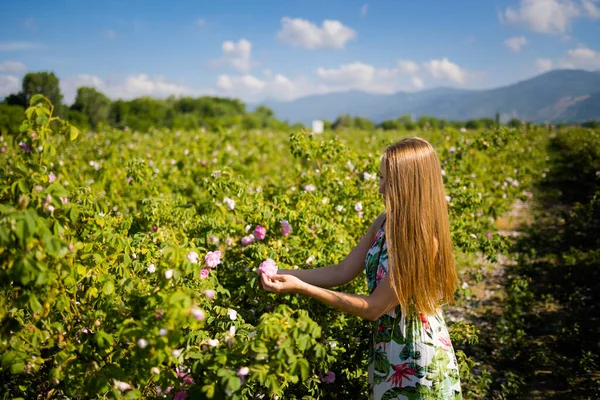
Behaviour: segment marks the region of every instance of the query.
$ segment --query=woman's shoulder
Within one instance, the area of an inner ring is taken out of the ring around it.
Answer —
[[[385,220],[386,214],[384,210],[377,218],[375,218],[371,225],[369,229],[369,236],[372,242],[374,240],[377,233],[382,226]]]

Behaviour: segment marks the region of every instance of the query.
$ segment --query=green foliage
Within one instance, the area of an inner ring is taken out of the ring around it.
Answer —
[[[301,296],[279,296],[263,291],[255,270],[265,258],[272,258],[281,269],[312,268],[340,262],[353,248],[383,207],[374,178],[383,146],[399,139],[396,133],[344,130],[316,135],[241,129],[245,115],[234,114],[244,106],[234,101],[187,99],[157,102],[149,98],[113,102],[109,119],[114,124],[147,124],[148,132],[107,128],[79,136],[79,130],[55,117],[53,107],[44,96],[33,97],[19,132],[13,137],[13,147],[0,156],[7,167],[0,171],[0,369],[7,397],[60,397],[153,398],[173,386],[169,396],[185,389],[191,398],[255,398],[262,394],[289,399],[328,397],[334,394],[350,398],[366,396],[366,355],[370,344],[369,323]],[[493,260],[506,245],[493,231],[491,219],[508,209],[529,182],[536,157],[524,166],[521,150],[535,145],[542,130],[522,132],[505,128],[465,134],[451,128],[441,131],[433,128],[418,133],[434,143],[442,161],[449,202],[453,240],[457,251],[482,255]],[[203,130],[179,131],[152,128],[150,121],[135,121],[140,115],[153,114],[156,121],[172,116],[173,103],[182,115],[201,114],[220,128],[217,134]],[[476,341],[477,333],[471,324],[454,324],[451,329],[456,348]],[[240,242],[259,224],[267,229],[266,238],[245,246]],[[356,279],[339,290],[359,294],[368,293],[364,279]],[[204,255],[217,250],[222,252],[222,263],[211,269],[204,265]],[[267,108],[250,113],[263,124],[272,117]],[[463,350],[461,376],[467,377],[473,365]],[[329,370],[336,372],[336,382],[324,385],[318,377]],[[294,230],[290,236],[281,235],[281,220],[287,220]],[[221,126],[227,118],[239,128]],[[470,382],[488,382],[480,374]],[[360,201],[364,215],[354,211]]]
[[[92,129],[96,129],[100,123],[107,122],[110,110],[110,106],[111,102],[109,98],[92,87],[78,87],[76,97],[71,109],[82,113],[87,116],[87,121],[86,125],[92,126]],[[73,118],[69,114],[69,119],[73,122]]]
[[[15,105],[11,105],[4,103],[0,103],[0,135],[14,134],[18,132],[21,123],[23,119],[24,113],[24,108],[20,106]]]
[[[58,77],[52,72],[31,72],[33,73],[28,73],[23,77],[20,97],[24,100],[23,106],[30,104],[32,98],[36,95],[40,94],[48,98],[49,100],[59,112],[62,111],[62,102],[63,96],[60,89]]]

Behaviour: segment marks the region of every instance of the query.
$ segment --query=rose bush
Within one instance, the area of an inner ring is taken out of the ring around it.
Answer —
[[[351,132],[321,137],[303,133],[227,130],[211,133],[152,130],[147,133],[112,130],[82,134],[52,116],[51,104],[41,97],[34,97],[20,133],[13,136],[13,145],[0,155],[4,167],[0,172],[0,345],[3,392],[11,398],[42,396],[133,398],[171,397],[246,398],[275,395],[288,399],[338,394],[339,398],[366,394],[366,356],[369,343],[370,324],[302,296],[277,296],[262,290],[256,269],[269,273],[274,268],[311,268],[337,263],[346,256],[383,208],[375,178],[384,145],[400,139],[389,132]],[[543,163],[543,152],[535,147],[543,133],[540,129],[520,130],[501,128],[493,131],[464,133],[451,129],[422,133],[439,151],[448,192],[453,238],[457,252],[480,253],[493,260],[506,244],[494,231],[494,221],[523,191]],[[353,293],[367,294],[364,276],[339,289]],[[453,339],[474,340],[473,331],[461,325],[453,333]]]

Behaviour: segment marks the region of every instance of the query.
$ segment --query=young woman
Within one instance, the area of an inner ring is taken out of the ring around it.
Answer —
[[[444,302],[451,303],[458,280],[454,264],[445,191],[439,160],[433,147],[425,140],[414,137],[402,140],[388,147],[381,161],[379,190],[385,203],[385,211],[376,219],[357,245],[341,263],[311,270],[279,270],[275,276],[261,276],[263,289],[277,293],[299,293],[314,298],[345,312],[373,321],[372,340],[369,357],[369,381],[372,399],[462,399],[457,362],[440,306]],[[348,283],[361,273],[365,267],[370,296],[348,294],[327,289]]]

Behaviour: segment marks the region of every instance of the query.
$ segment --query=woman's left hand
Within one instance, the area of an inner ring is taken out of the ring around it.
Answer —
[[[261,278],[263,289],[276,293],[298,293],[306,286],[305,282],[294,276],[285,274],[280,275],[276,274],[268,277],[262,272]]]

